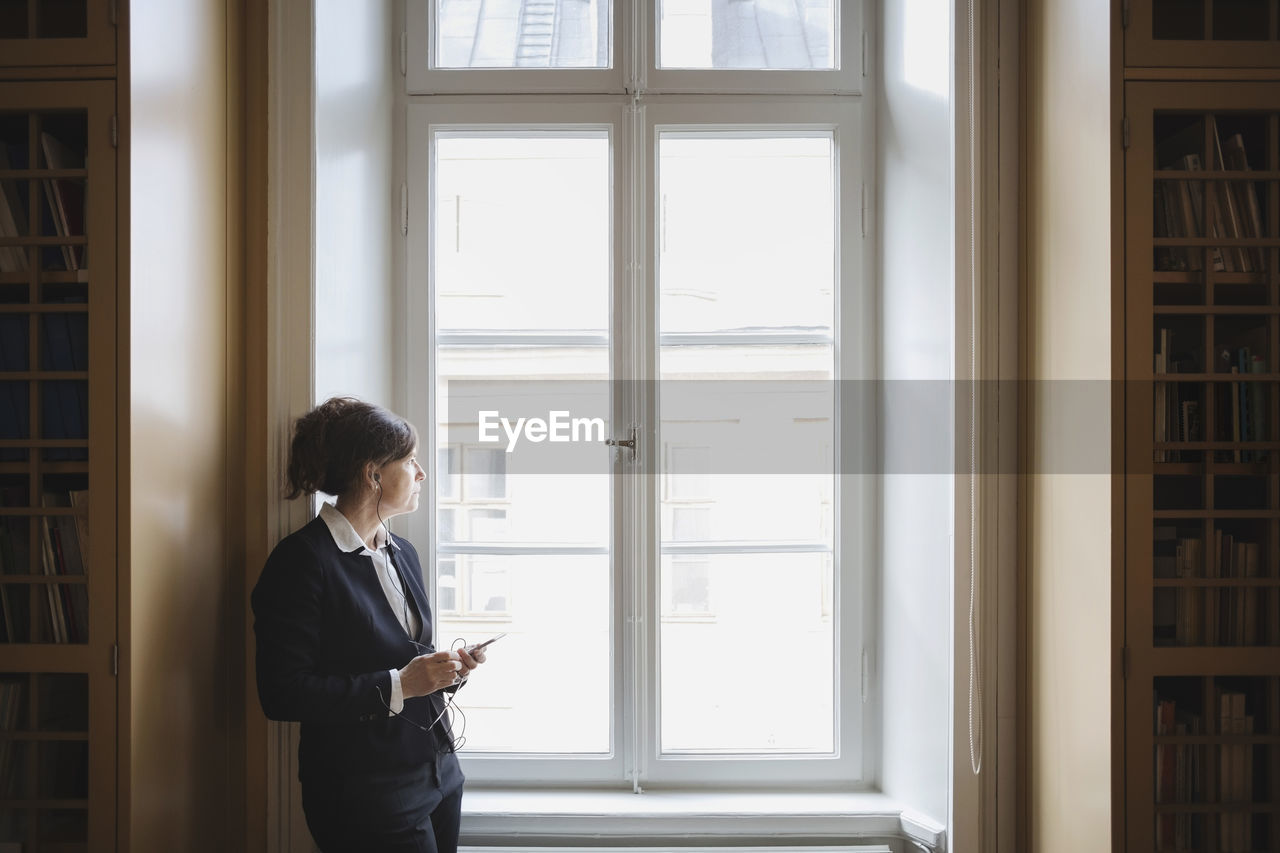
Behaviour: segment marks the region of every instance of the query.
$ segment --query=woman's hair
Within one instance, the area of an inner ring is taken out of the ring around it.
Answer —
[[[379,406],[349,397],[331,398],[296,420],[290,451],[287,473],[289,499],[319,491],[337,496],[357,485],[369,463],[378,466],[408,456],[417,445],[417,431],[407,420]]]

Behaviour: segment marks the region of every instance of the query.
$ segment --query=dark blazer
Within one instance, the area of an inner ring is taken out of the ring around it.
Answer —
[[[257,686],[264,713],[273,720],[300,721],[299,774],[301,779],[365,772],[409,769],[435,762],[441,790],[449,791],[463,782],[452,748],[446,717],[424,732],[444,707],[440,694],[406,699],[401,719],[390,714],[391,680],[389,669],[403,667],[420,651],[413,645],[390,606],[368,556],[340,551],[323,519],[318,517],[281,541],[271,553],[251,597],[255,617]],[[394,563],[422,623],[418,643],[432,646],[432,620],[417,552],[407,540],[393,536]]]

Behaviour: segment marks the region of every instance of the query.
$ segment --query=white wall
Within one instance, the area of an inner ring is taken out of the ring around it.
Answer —
[[[1111,374],[1111,159],[1110,22],[1115,18],[1108,0],[1034,0],[1027,7],[1026,78],[1027,274],[1026,370],[1032,380],[1028,423],[1031,471],[1041,473],[1029,479],[1027,572],[1029,813],[1031,850],[1040,853],[1111,849],[1111,831],[1111,480],[1107,473],[1108,443],[1102,440],[1086,472],[1072,472],[1056,460],[1081,459],[1086,455],[1073,445],[1078,431],[1063,413],[1072,407],[1077,421],[1086,419],[1063,399],[1064,380],[1107,380]],[[1106,391],[1095,396],[1088,420],[1105,428],[1111,421]]]
[[[121,568],[129,595],[122,602],[123,704],[120,762],[128,780],[120,849],[209,851],[233,849],[236,818],[227,807],[235,747],[230,713],[238,694],[230,670],[239,660],[229,584],[227,491],[233,441],[229,340],[237,331],[230,309],[239,282],[228,256],[236,250],[230,231],[240,223],[229,211],[237,196],[230,135],[236,126],[229,109],[228,7],[217,0],[146,0],[129,4],[127,89],[120,93],[125,117],[123,151],[128,158],[129,242],[122,287],[127,288],[128,389],[127,412],[128,468],[122,472],[127,523]]]
[[[927,414],[903,393],[911,387],[928,389],[925,395],[937,402],[952,375],[954,264],[950,95],[950,0],[907,0],[881,4],[880,79],[877,114],[877,137],[881,324],[880,360],[887,390],[882,426],[883,456],[889,468],[882,480],[882,575],[879,619],[882,627],[883,721],[881,783],[883,791],[942,824],[947,823],[949,787],[951,649],[952,499],[950,406],[931,405]],[[902,473],[905,466],[924,455],[921,473]]]
[[[399,238],[399,188],[394,182],[393,153],[393,109],[395,88],[401,79],[398,72],[398,27],[394,27],[392,0],[363,0],[359,4],[339,0],[315,0],[315,61],[316,165],[315,188],[315,384],[317,401],[339,394],[349,394],[394,408],[393,351],[397,324],[393,322],[392,258]]]

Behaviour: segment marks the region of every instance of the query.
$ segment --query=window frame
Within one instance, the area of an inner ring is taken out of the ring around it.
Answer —
[[[514,68],[438,69],[433,67],[436,52],[434,36],[435,30],[436,0],[406,0],[406,28],[402,36],[402,71],[405,75],[407,92],[411,95],[474,93],[509,94],[547,94],[580,92],[623,93],[627,89],[629,78],[628,70],[633,62],[629,46],[633,23],[631,15],[618,14],[615,1],[611,23],[611,66],[607,68]]]
[[[644,248],[644,339],[651,343],[639,379],[659,378],[658,287],[660,236],[656,188],[660,186],[658,143],[662,133],[832,132],[833,138],[837,287],[834,324],[837,449],[834,470],[841,471],[840,459],[869,459],[874,448],[875,413],[852,410],[840,394],[843,379],[871,379],[875,368],[874,292],[869,244],[864,227],[863,199],[873,197],[871,136],[861,97],[760,96],[749,98],[679,94],[646,98],[640,130],[645,145],[641,169],[650,179],[643,198]],[[873,777],[871,715],[864,713],[870,649],[874,645],[871,571],[876,524],[872,476],[835,476],[836,510],[842,521],[833,538],[831,551],[842,561],[833,581],[842,617],[834,627],[835,665],[840,688],[835,697],[835,753],[828,757],[765,756],[750,758],[661,752],[660,712],[662,700],[656,664],[642,669],[648,703],[641,706],[641,728],[653,738],[641,745],[642,776],[649,784],[686,787],[708,784],[723,788],[805,786],[865,790]],[[633,477],[642,493],[639,503],[648,552],[660,560],[663,552],[657,514],[663,477]],[[662,449],[656,381],[641,381],[646,397],[641,401],[639,422],[647,425],[647,446]],[[804,543],[767,543],[715,549],[741,554],[807,551],[811,546]],[[648,595],[638,625],[661,625],[660,595]],[[642,661],[660,661],[659,630],[637,639],[643,648]],[[706,551],[704,546],[679,551]],[[777,689],[785,697],[785,683]]]
[[[829,69],[747,70],[727,69],[664,69],[657,66],[658,25],[661,0],[611,0],[611,67],[602,69],[564,68],[514,68],[434,69],[436,0],[406,0],[406,28],[402,34],[401,63],[408,95],[470,94],[647,93],[788,94],[861,94],[866,83],[869,46],[869,0],[832,0],[837,22],[832,35],[836,67]]]
[[[874,358],[873,297],[870,257],[861,225],[863,191],[847,191],[870,183],[870,147],[860,99],[798,98],[724,99],[672,95],[631,108],[627,99],[596,96],[569,99],[537,96],[517,100],[486,98],[473,102],[454,97],[411,99],[408,108],[408,197],[410,222],[424,222],[426,238],[407,242],[408,316],[430,317],[436,289],[431,266],[433,177],[429,171],[436,132],[610,129],[613,214],[610,362],[615,375],[642,380],[658,376],[656,207],[657,143],[663,130],[740,133],[773,130],[835,133],[835,194],[840,283],[834,334],[837,379],[870,377]],[[834,633],[840,690],[836,698],[836,753],[821,757],[686,755],[660,752],[659,631],[662,607],[657,595],[662,477],[615,477],[614,533],[610,544],[613,656],[611,670],[611,741],[608,755],[466,755],[468,777],[478,784],[513,784],[552,777],[563,784],[701,785],[767,788],[799,784],[864,789],[872,778],[870,717],[863,710],[873,611],[871,576],[875,522],[871,477],[843,476],[836,478],[838,525],[832,548],[843,566],[833,583],[842,618]],[[614,399],[614,424],[642,423],[641,446],[658,448],[656,384],[642,381],[626,384],[643,392],[632,399]],[[854,460],[870,458],[874,433],[874,413],[845,411],[836,400],[846,435],[839,451]],[[429,426],[422,439],[435,446],[435,372],[429,381],[410,382],[409,418]],[[432,544],[424,565],[432,589],[436,579],[435,494],[429,489],[428,512],[410,516],[410,537]],[[425,335],[411,336],[407,353],[410,365],[435,365],[436,331],[430,322]],[[733,549],[745,553],[796,550],[794,542]],[[636,171],[650,177],[628,176],[627,160],[633,156]],[[619,294],[630,291],[636,304],[620,305]],[[434,484],[436,454],[431,454],[430,476]],[[628,249],[639,262],[627,264]],[[638,198],[628,187],[644,187]],[[651,565],[654,575],[637,568]],[[619,457],[615,470],[626,470]]]

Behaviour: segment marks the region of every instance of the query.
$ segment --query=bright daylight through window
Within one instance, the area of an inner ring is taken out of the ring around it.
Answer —
[[[861,44],[861,4],[814,0],[646,0],[639,8],[598,0],[433,1],[420,41],[431,48],[433,74],[486,74],[444,98],[412,93],[409,99],[410,217],[428,226],[409,235],[410,306],[433,333],[411,346],[412,407],[434,442],[433,576],[439,637],[506,635],[480,678],[461,693],[469,777],[502,781],[526,778],[688,784],[712,780],[762,786],[799,782],[856,784],[864,776],[861,698],[869,504],[848,461],[861,458],[870,416],[841,390],[869,376],[868,265],[860,221],[869,161],[859,93],[848,89],[849,45]],[[629,93],[596,88],[580,69],[614,69],[652,44],[648,73],[620,73]],[[673,89],[704,94],[669,95],[636,82],[668,71]],[[774,71],[844,75],[777,83],[758,75]],[[547,658],[571,659],[570,675],[547,684]],[[535,94],[547,79],[563,80],[554,96]]]

